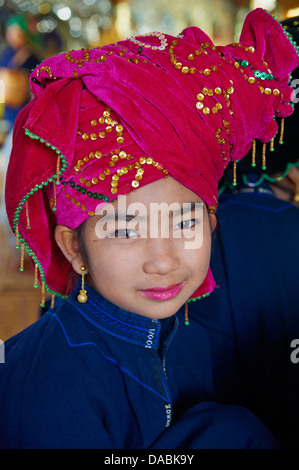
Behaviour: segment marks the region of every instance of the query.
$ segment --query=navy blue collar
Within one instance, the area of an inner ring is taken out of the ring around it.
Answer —
[[[80,288],[80,279],[78,279],[74,289],[68,298],[68,302],[71,302],[74,308],[78,311],[89,321],[95,326],[109,334],[149,349],[158,349],[159,345],[159,335],[161,328],[161,323],[165,324],[166,330],[171,330],[176,322],[174,318],[171,318],[160,321],[129,312],[121,309],[107,300],[102,296],[92,287],[85,283],[85,287],[88,299],[86,303],[82,304],[78,302],[77,298]]]

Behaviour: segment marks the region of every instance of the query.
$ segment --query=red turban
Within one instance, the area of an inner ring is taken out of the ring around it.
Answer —
[[[218,183],[229,161],[237,161],[246,154],[255,138],[268,142],[277,132],[276,116],[284,117],[292,114],[291,98],[292,88],[288,87],[289,75],[299,64],[297,49],[276,19],[262,9],[257,9],[247,15],[239,41],[224,47],[214,46],[209,37],[199,28],[189,27],[177,37],[155,32],[102,47],[67,52],[48,59],[36,68],[31,77],[31,85],[34,98],[19,114],[15,125],[11,158],[7,175],[6,198],[8,216],[13,228],[39,270],[40,278],[48,292],[61,295],[68,294],[68,275],[72,268],[54,241],[54,230],[57,223],[76,228],[94,213],[100,201],[110,201],[137,188],[169,175],[201,197],[211,211],[216,211]],[[194,293],[194,297],[211,292],[215,285],[210,269],[203,285]]]

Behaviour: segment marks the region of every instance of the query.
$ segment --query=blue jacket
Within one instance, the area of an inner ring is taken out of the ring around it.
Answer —
[[[238,448],[276,448],[277,443],[268,430],[247,410],[230,404],[224,405],[216,402],[220,397],[227,398],[236,381],[234,374],[234,346],[232,338],[215,328],[211,329],[197,322],[192,335],[193,328],[184,324],[182,312],[169,319],[159,321],[122,311],[104,299],[88,285],[88,302],[80,305],[76,298],[79,288],[78,284],[72,295],[28,328],[6,342],[5,363],[0,365],[0,448],[95,448],[109,449]],[[213,375],[216,359],[218,364],[220,375],[216,381]],[[226,358],[231,362],[231,370],[221,370]],[[220,394],[217,389],[220,384],[223,390]],[[227,403],[233,403],[232,395]]]
[[[88,286],[88,303],[77,303],[78,284],[69,299],[58,303],[56,308],[42,316],[40,320],[5,344],[6,362],[0,366],[0,448],[74,448],[157,449],[272,448],[277,446],[273,433],[283,447],[299,448],[299,364],[290,362],[291,340],[299,337],[298,305],[299,225],[299,209],[266,193],[244,194],[223,197],[217,214],[219,222],[214,242],[211,265],[218,287],[210,296],[189,304],[190,325],[185,327],[183,308],[172,318],[158,321],[123,311],[108,302]]]

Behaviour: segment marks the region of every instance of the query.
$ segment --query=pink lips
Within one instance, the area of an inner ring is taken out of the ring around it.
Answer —
[[[149,298],[154,300],[163,301],[171,299],[177,295],[178,295],[182,288],[185,283],[185,281],[183,281],[183,282],[179,284],[175,284],[164,288],[162,287],[155,287],[150,289],[142,290],[137,291],[142,295]]]

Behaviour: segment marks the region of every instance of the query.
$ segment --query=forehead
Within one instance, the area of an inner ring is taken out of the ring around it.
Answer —
[[[196,209],[198,217],[202,217],[205,212],[202,211],[204,205],[202,199],[194,192],[179,183],[171,177],[168,176],[131,192],[127,195],[121,196],[112,203],[103,203],[98,205],[94,216],[87,219],[87,223],[86,228],[93,228],[99,219],[105,218],[106,221],[111,220],[130,220],[136,216],[137,211],[139,221],[153,218],[156,222],[157,213],[169,218],[173,215],[182,215]]]
[[[176,181],[171,177],[169,176],[158,180],[145,186],[133,191],[126,196],[127,205],[138,202],[148,205],[151,203],[161,203],[163,202],[169,204],[175,202],[181,204],[185,202],[202,202],[201,198],[191,190]]]

